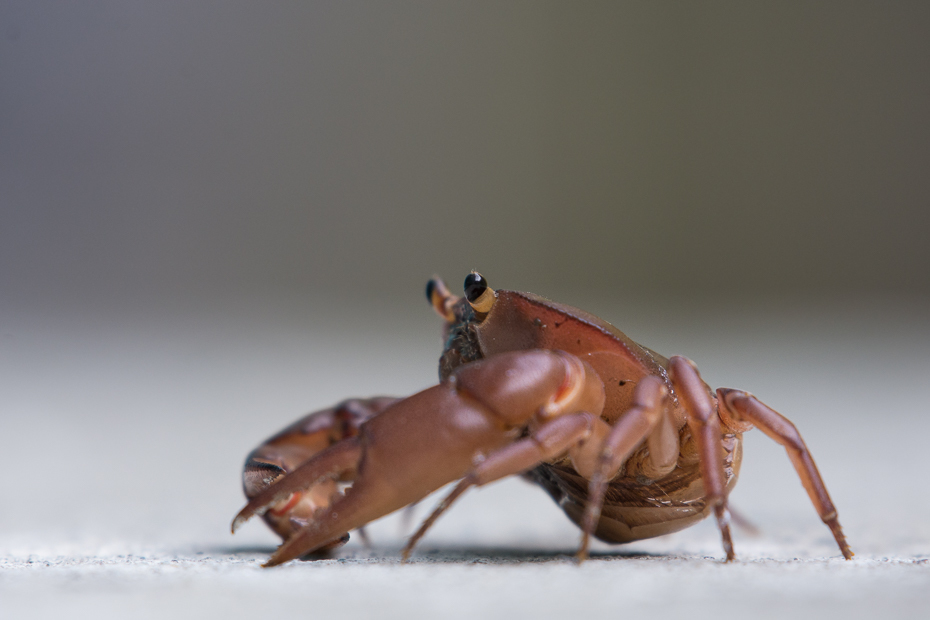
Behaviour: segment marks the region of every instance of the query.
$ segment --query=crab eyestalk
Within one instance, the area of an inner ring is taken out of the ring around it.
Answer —
[[[466,299],[476,313],[482,315],[486,314],[491,310],[496,300],[496,292],[487,283],[486,279],[479,273],[472,271],[466,278],[464,284],[464,291]]]
[[[426,296],[436,312],[446,321],[450,323],[454,322],[455,316],[452,308],[459,298],[450,292],[442,280],[438,277],[434,277],[428,281],[426,288]]]

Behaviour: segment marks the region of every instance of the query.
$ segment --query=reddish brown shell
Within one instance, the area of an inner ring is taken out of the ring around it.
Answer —
[[[536,348],[562,350],[578,356],[592,365],[604,382],[607,400],[603,417],[611,423],[630,406],[633,390],[637,381],[649,374],[659,376],[668,384],[666,358],[636,343],[611,324],[587,312],[530,293],[502,290],[497,292],[497,300],[485,320],[475,327],[483,356],[488,356],[503,352]]]

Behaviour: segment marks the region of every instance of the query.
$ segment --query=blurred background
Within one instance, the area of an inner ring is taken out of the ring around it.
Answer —
[[[298,416],[350,395],[409,394],[435,381],[440,325],[422,296],[426,279],[439,273],[457,293],[468,270],[479,269],[494,287],[527,290],[596,312],[651,348],[695,358],[709,383],[749,389],[797,421],[812,447],[860,557],[925,557],[930,550],[927,509],[923,434],[930,430],[923,391],[930,373],[930,5],[925,2],[633,3],[471,2],[465,3],[25,2],[0,3],[0,448],[19,473],[1,479],[0,553],[18,567],[33,558],[112,557],[155,548],[234,554],[255,544],[257,560],[273,548],[274,537],[256,524],[229,540],[228,521],[240,505],[239,468],[251,447]],[[756,549],[760,555],[835,554],[781,450],[753,432],[735,502],[782,543]],[[571,550],[577,535],[546,496],[518,482],[474,496],[437,527],[434,541]],[[668,547],[638,547],[720,555],[716,532],[707,528]],[[402,543],[395,523],[378,534],[388,547]],[[806,548],[791,537],[806,527],[818,544]]]
[[[458,283],[463,272],[481,267],[493,281],[535,291],[583,290],[684,295],[731,291],[734,295],[924,293],[930,285],[930,244],[926,243],[930,186],[930,8],[924,2],[762,3],[469,3],[85,3],[5,2],[2,8],[0,177],[3,203],[0,256],[4,304],[111,303],[127,299],[234,298],[312,292],[322,296],[408,297],[435,271]]]

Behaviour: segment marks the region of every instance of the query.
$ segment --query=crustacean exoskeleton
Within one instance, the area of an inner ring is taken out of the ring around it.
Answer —
[[[408,541],[404,558],[431,525],[466,489],[519,473],[543,487],[583,531],[578,560],[586,558],[590,535],[614,544],[644,539],[684,529],[714,512],[728,561],[734,558],[726,496],[736,482],[742,455],[742,433],[756,426],[785,448],[818,514],[831,531],[845,559],[852,557],[832,502],[809,451],[792,423],[747,392],[723,388],[711,392],[692,362],[682,357],[666,358],[638,344],[610,324],[586,312],[527,293],[491,289],[480,273],[467,276],[463,298],[451,294],[439,278],[429,281],[426,295],[445,322],[446,346],[440,360],[440,383],[410,397],[350,400],[334,408],[308,415],[249,454],[243,476],[248,503],[233,521],[233,530],[257,513],[285,540],[265,565],[270,567],[310,553],[331,549],[348,539],[348,532],[415,502],[450,482],[460,481]]]

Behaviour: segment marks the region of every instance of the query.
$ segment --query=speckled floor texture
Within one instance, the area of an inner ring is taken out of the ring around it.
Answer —
[[[204,617],[475,618],[661,617],[844,618],[922,617],[930,607],[930,478],[926,447],[930,426],[930,313],[925,302],[884,301],[744,307],[725,312],[661,310],[594,300],[587,306],[625,329],[632,337],[665,354],[681,353],[695,359],[709,384],[748,389],[796,422],[818,462],[857,557],[845,562],[813,511],[784,452],[756,430],[747,434],[743,471],[731,503],[762,530],[758,536],[735,530],[738,561],[724,565],[718,534],[710,521],[671,536],[618,547],[598,544],[591,560],[578,567],[572,560],[579,533],[543,492],[520,480],[507,480],[467,494],[431,531],[407,566],[398,561],[404,537],[437,501],[434,495],[421,503],[409,523],[396,514],[370,526],[371,549],[361,546],[357,536],[332,559],[294,562],[268,571],[259,566],[275,548],[276,539],[256,520],[231,537],[228,524],[242,503],[238,476],[244,456],[255,444],[301,414],[351,396],[412,393],[434,382],[438,324],[420,305],[379,310],[377,319],[365,307],[306,315],[301,304],[236,305],[213,311],[170,309],[102,313],[7,312],[0,320],[0,446],[6,465],[0,481],[0,618],[200,618]]]

